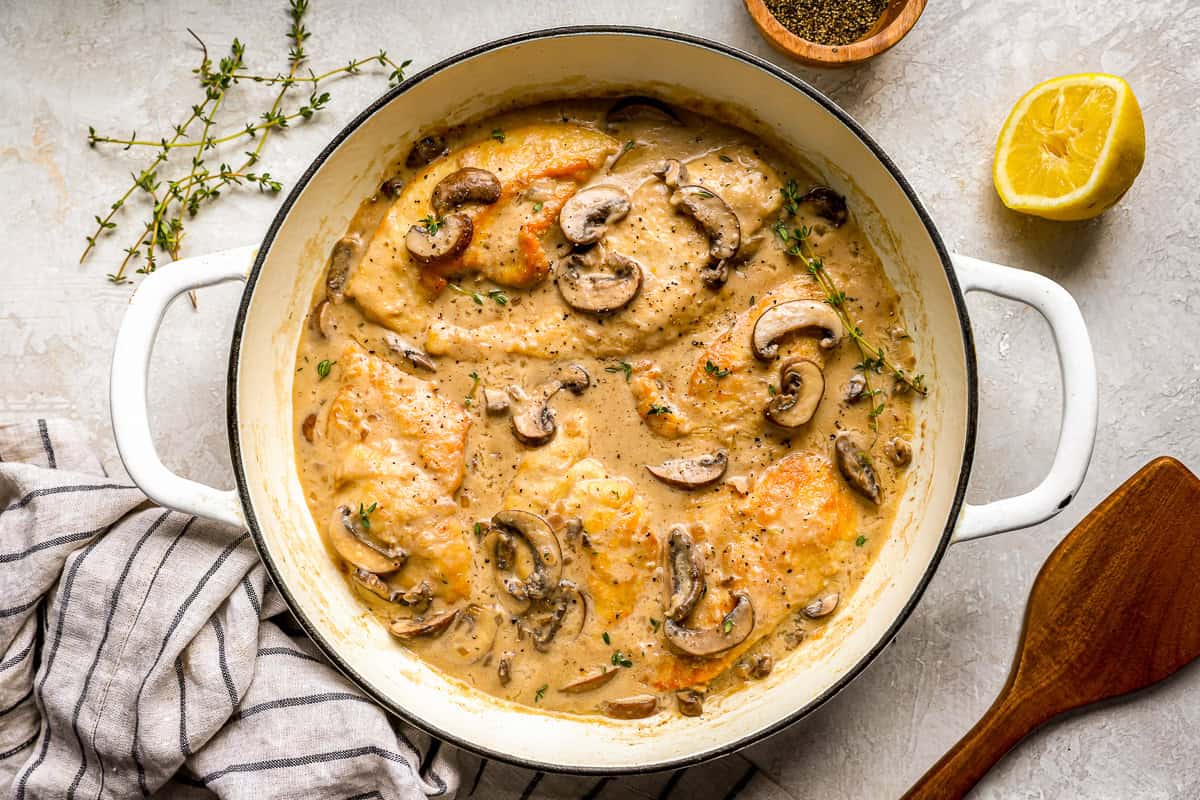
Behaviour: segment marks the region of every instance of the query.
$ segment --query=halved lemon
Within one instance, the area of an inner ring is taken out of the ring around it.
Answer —
[[[1025,94],[1010,112],[998,139],[993,169],[994,188],[1009,209],[1055,220],[1080,220],[1095,217],[1117,202],[1133,184],[1145,159],[1145,132],[1141,110],[1132,89],[1123,78],[1107,74],[1087,73],[1055,78],[1042,82]]]

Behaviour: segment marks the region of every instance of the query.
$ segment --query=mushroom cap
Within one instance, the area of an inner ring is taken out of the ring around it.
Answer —
[[[332,249],[330,259],[330,264],[326,274],[326,287],[327,297],[338,301],[342,300],[344,287],[348,278],[349,272],[362,248],[362,242],[357,236],[348,236],[337,241]]]
[[[780,369],[780,393],[771,398],[764,411],[766,418],[780,427],[795,428],[805,424],[811,420],[823,397],[825,383],[822,368],[815,362],[806,358],[794,357],[782,362]]]
[[[394,332],[388,331],[382,337],[383,341],[390,351],[399,355],[406,359],[413,367],[422,369],[432,372],[436,372],[436,364],[429,355]]]
[[[524,580],[521,587],[528,598],[541,599],[557,588],[561,578],[562,564],[562,554],[560,544],[553,529],[545,519],[533,513],[517,510],[505,510],[494,515],[491,520],[492,526],[523,540],[532,551],[534,568],[530,576]]]
[[[834,593],[828,594],[814,600],[805,606],[803,610],[805,616],[811,619],[818,619],[827,616],[835,610],[840,600],[840,593]]]
[[[449,214],[435,225],[425,224],[416,224],[411,227],[405,237],[405,245],[411,257],[418,262],[426,264],[455,257],[462,253],[470,243],[473,235],[473,224],[470,218],[463,214]],[[434,227],[434,231],[430,232],[430,227]]]
[[[606,701],[601,704],[601,711],[607,716],[617,719],[639,719],[651,716],[658,711],[658,697],[651,694],[642,694],[620,699]]]
[[[387,545],[374,539],[359,529],[354,520],[354,513],[349,506],[344,505],[336,508],[331,521],[327,529],[330,540],[338,554],[351,564],[363,568],[372,573],[383,574],[395,571],[403,566],[409,554],[400,546]]]
[[[624,218],[631,210],[631,201],[627,192],[618,186],[606,185],[596,185],[578,191],[563,204],[559,214],[559,224],[566,239],[577,245],[591,244],[600,240],[607,233],[608,226]]]
[[[736,604],[717,627],[703,630],[684,627],[673,620],[667,619],[663,624],[666,640],[672,649],[682,654],[700,657],[711,657],[726,651],[742,643],[751,633],[756,623],[752,600],[747,592],[739,591],[734,593]]]
[[[611,681],[618,674],[618,669],[601,667],[599,672],[571,681],[561,686],[558,691],[569,694],[581,694],[602,687]]]
[[[667,619],[682,622],[691,612],[706,590],[706,584],[703,560],[691,537],[683,526],[677,525],[670,532],[667,545],[667,562],[669,566],[669,598],[664,614]]]
[[[458,617],[459,609],[448,609],[434,614],[394,620],[389,627],[389,632],[396,637],[403,639],[408,639],[439,634],[445,631]]]
[[[669,460],[657,465],[646,465],[647,471],[657,479],[674,487],[685,489],[696,489],[712,485],[722,478],[728,466],[728,456],[724,450],[693,457]]]
[[[647,118],[679,125],[681,120],[674,110],[667,104],[655,98],[646,96],[631,95],[618,99],[605,114],[605,122],[607,126],[637,118]]]
[[[447,152],[444,136],[433,134],[422,138],[415,143],[406,158],[405,165],[411,169],[427,165]]]
[[[813,186],[800,199],[800,203],[808,203],[814,206],[813,210],[819,216],[828,221],[836,228],[844,224],[848,217],[847,203],[844,197],[829,187],[825,186]]]
[[[840,471],[850,485],[873,503],[877,504],[881,502],[882,491],[875,471],[868,457],[858,444],[854,435],[848,431],[843,431],[835,437],[834,445],[836,461]]]
[[[679,713],[683,716],[690,717],[697,717],[702,715],[704,695],[693,689],[683,689],[675,693]]]
[[[819,345],[825,349],[834,348],[844,335],[844,330],[840,317],[832,306],[824,301],[805,299],[798,299],[777,304],[769,308],[756,320],[752,333],[751,342],[754,355],[761,360],[769,361],[778,355],[778,341],[790,333],[816,329],[824,332]]]
[[[488,204],[496,202],[500,197],[502,188],[499,179],[489,171],[473,167],[465,167],[449,174],[436,185],[431,195],[431,205],[436,212],[441,213],[469,202]]]
[[[637,295],[642,284],[643,272],[641,265],[634,260],[614,251],[605,251],[599,258],[591,256],[591,252],[583,254],[571,254],[559,262],[556,278],[556,284],[560,294],[567,305],[576,310],[597,314],[611,313],[628,305]]]
[[[741,238],[741,227],[737,216],[724,200],[711,190],[703,186],[693,184],[681,186],[672,193],[670,202],[693,218],[705,232],[710,242],[709,255],[711,260],[720,262],[733,257],[737,253]]]
[[[565,388],[577,395],[590,386],[590,376],[583,367],[573,364],[561,368],[550,378],[541,384],[531,396],[523,393],[513,393],[519,404],[511,419],[512,430],[517,439],[527,445],[536,447],[548,443],[556,432],[554,413],[549,404],[550,399],[560,390]]]
[[[675,189],[689,182],[689,174],[686,165],[676,159],[668,159],[652,170],[652,174],[660,178],[668,188]]]

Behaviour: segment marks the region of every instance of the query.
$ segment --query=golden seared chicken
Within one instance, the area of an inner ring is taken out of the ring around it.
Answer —
[[[431,384],[354,345],[348,345],[336,362],[338,386],[324,418],[324,442],[335,465],[332,475],[334,510],[328,525],[329,538],[341,555],[355,565],[377,574],[395,573],[397,583],[414,586],[427,579],[435,594],[448,600],[467,595],[471,552],[460,523],[452,519],[458,505],[453,497],[464,479],[466,442],[472,419],[458,402],[439,396]]]
[[[720,714],[727,695],[776,669],[805,670],[862,617],[843,612],[892,531],[909,464],[920,453],[913,403],[923,390],[900,372],[916,368],[898,296],[845,199],[746,131],[647,97],[547,102],[423,136],[362,206],[334,249],[299,342],[293,384],[297,463],[309,506],[353,587],[402,648],[471,689],[545,712],[603,715],[613,720]]]
[[[628,214],[607,227],[603,247],[636,263],[641,273],[640,288],[620,314],[600,317],[584,313],[547,314],[545,305],[565,308],[553,286],[545,286],[528,302],[492,320],[489,315],[466,323],[449,317],[432,322],[426,345],[431,353],[475,357],[517,354],[546,358],[559,358],[586,354],[604,358],[657,347],[691,330],[721,302],[721,295],[704,285],[703,274],[709,261],[710,239],[705,230],[671,203],[672,190],[650,171],[657,162],[630,158],[638,149],[618,161],[613,173],[595,176],[590,184],[618,187],[631,198]],[[709,153],[688,162],[689,179],[720,194],[737,217],[741,240],[749,243],[746,254],[758,246],[767,220],[779,209],[781,181],[775,171],[749,148],[731,147],[716,153]]]
[[[619,143],[607,134],[572,125],[532,125],[505,131],[436,160],[404,187],[369,240],[359,265],[346,286],[346,292],[368,316],[402,334],[419,332],[427,322],[420,310],[428,304],[429,297],[445,288],[447,279],[477,273],[501,286],[530,287],[546,279],[553,255],[543,243],[564,202],[619,149]],[[469,217],[473,233],[462,253],[434,264],[423,264],[411,257],[405,243],[410,229],[424,220],[442,219],[455,213]],[[470,198],[455,206],[453,196],[435,209],[433,192],[443,180],[466,169],[487,171],[496,179],[498,191],[494,195],[471,198],[469,185],[460,191]]]

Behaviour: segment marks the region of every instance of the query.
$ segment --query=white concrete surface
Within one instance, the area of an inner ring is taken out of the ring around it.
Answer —
[[[1038,528],[954,548],[898,640],[854,685],[802,724],[744,753],[761,770],[750,791],[760,797],[868,798],[897,796],[973,723],[1001,686],[1011,659],[1029,587],[1042,561],[1075,521],[1149,458],[1167,452],[1200,469],[1200,289],[1200,105],[1200,6],[1193,0],[1103,0],[933,0],[914,32],[897,49],[868,65],[834,73],[800,69],[768,48],[735,0],[594,0],[590,3],[441,1],[434,3],[314,2],[309,21],[314,65],[335,65],[383,46],[418,69],[470,46],[511,33],[563,24],[598,22],[655,26],[711,37],[769,58],[828,92],[876,136],[921,193],[952,249],[1051,275],[1075,295],[1089,320],[1101,373],[1101,432],[1092,469],[1076,502],[1057,519]],[[129,290],[105,282],[137,220],[131,216],[83,267],[76,262],[93,214],[104,211],[135,165],[129,153],[88,149],[86,129],[158,135],[196,95],[190,72],[198,56],[184,29],[191,26],[217,52],[236,34],[248,45],[248,63],[269,71],[282,62],[283,3],[75,2],[0,3],[0,358],[0,418],[53,413],[83,420],[112,470],[120,469],[111,444],[106,387],[111,345]],[[1051,75],[1090,70],[1116,71],[1133,83],[1145,113],[1150,154],[1140,180],[1119,206],[1092,223],[1056,224],[1007,213],[990,187],[990,165],[995,136],[1011,104],[1032,84]],[[1049,725],[1002,762],[975,792],[981,798],[1165,798],[1200,797],[1200,668],[1191,668],[1151,692]],[[1060,410],[1056,372],[1045,326],[1032,310],[978,295],[970,301],[982,374],[982,424],[970,498],[980,500],[1029,488],[1049,463]],[[155,359],[150,402],[166,461],[192,478],[230,485],[224,422],[224,374],[237,288],[203,290],[198,313],[180,303],[171,311]],[[264,168],[288,182],[338,128],[384,87],[382,76],[337,82],[329,112],[273,141]],[[275,198],[236,192],[192,222],[186,248],[190,254],[257,241],[275,210]],[[573,796],[581,784],[549,777],[535,796]],[[230,121],[255,110],[240,105]]]

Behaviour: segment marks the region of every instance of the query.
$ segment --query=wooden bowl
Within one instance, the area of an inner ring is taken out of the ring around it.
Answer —
[[[764,0],[744,0],[747,9],[764,38],[776,48],[795,59],[812,66],[839,67],[866,61],[887,50],[901,40],[912,28],[925,8],[926,0],[890,0],[885,11],[863,38],[846,45],[830,46],[803,39],[786,29],[767,8]]]

